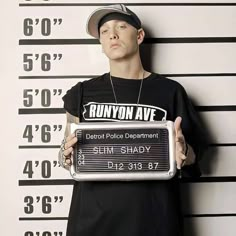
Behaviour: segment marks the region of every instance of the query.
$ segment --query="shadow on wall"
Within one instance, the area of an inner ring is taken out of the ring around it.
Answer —
[[[209,129],[205,120],[199,115],[198,117],[198,118],[200,121],[201,127],[199,127],[203,130],[209,145],[207,150],[205,150],[205,152],[200,155],[200,159],[199,164],[202,174],[202,175],[209,176],[213,175],[214,173],[214,163],[217,161],[213,160],[217,153],[217,148],[216,150],[215,146],[209,144],[212,144],[214,139],[212,134]],[[191,101],[194,107],[197,107],[198,105],[190,95],[189,98]],[[199,111],[198,113],[199,114]]]
[[[197,181],[194,184],[194,179],[192,179],[193,181],[192,183],[190,178],[185,183],[184,179],[182,184],[181,182],[181,196],[182,210],[185,217],[184,224],[184,231],[186,236],[200,236],[198,227],[200,227],[195,223],[198,222],[194,220],[194,214],[199,214],[193,206],[195,205],[192,203],[197,201],[193,199],[199,197],[193,193],[192,189],[192,185],[197,184],[202,184]],[[213,172],[211,166],[212,168],[212,161],[214,161],[214,155],[217,153],[213,153],[215,149],[210,146],[208,146],[208,147],[204,152],[199,154],[199,164],[202,175],[202,176],[206,175],[210,175]],[[199,126],[200,124],[199,129],[203,130],[204,132],[205,137],[204,137],[208,142],[208,144],[211,144],[213,139],[211,134],[210,131],[207,126],[206,121],[205,122],[200,115],[197,117],[200,121]],[[189,98],[195,108],[197,105],[191,97],[190,95]],[[200,212],[200,214],[203,213],[203,214],[206,212]]]
[[[193,198],[198,196],[193,196],[193,193],[191,191],[191,184],[195,183],[186,183],[181,183],[181,198],[183,214],[185,215],[184,224],[184,235],[189,236],[199,236],[199,230],[196,228],[198,227],[193,219],[194,210],[193,207]],[[152,60],[153,56],[152,43],[149,44],[147,39],[152,38],[149,28],[145,26],[146,40],[141,44],[140,48],[140,52],[144,68],[148,71],[155,72],[153,68],[153,63],[156,63]],[[212,162],[214,161],[214,157],[216,154],[216,148],[213,146],[209,146],[207,150],[201,155],[199,164],[203,175],[211,175],[213,172],[213,166]],[[213,139],[205,121],[199,116],[200,123],[210,145]],[[190,99],[192,103],[196,108],[197,102],[196,104],[190,95],[189,99]]]
[[[153,59],[152,50],[152,44],[147,44],[148,38],[152,38],[151,35],[151,34],[147,26],[144,26],[145,33],[145,37],[144,42],[141,44],[140,49],[140,53],[142,61],[143,66],[145,70],[152,72],[153,70],[153,69],[152,62],[153,64],[152,57]]]
[[[185,217],[184,222],[184,235],[189,236],[200,236],[199,229],[199,225],[198,225],[194,215],[197,214],[203,214],[206,212],[200,212],[196,211],[196,198],[198,198],[195,191],[193,193],[192,189],[193,191],[192,185],[199,184],[202,182],[198,183],[198,179],[192,179],[187,177],[183,179],[183,183],[181,183],[181,199],[182,211]],[[199,160],[199,164],[202,175],[204,178],[204,175],[211,175],[213,172],[213,165],[214,157],[216,154],[216,149],[211,146],[208,146],[208,148],[203,152],[198,155]],[[199,123],[199,127],[198,129],[203,131],[204,139],[207,140],[208,144],[210,145],[211,144],[213,139],[209,129],[207,126],[206,120],[205,122],[200,115],[196,118],[200,121]],[[189,98],[195,108],[197,104],[194,101],[190,96]],[[198,112],[197,115],[199,114]]]

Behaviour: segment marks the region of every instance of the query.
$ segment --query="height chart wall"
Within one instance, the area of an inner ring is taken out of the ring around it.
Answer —
[[[18,236],[65,236],[65,232],[70,203],[73,182],[69,173],[60,167],[57,160],[58,148],[63,137],[66,120],[61,98],[70,87],[79,81],[89,79],[108,71],[108,63],[98,42],[87,35],[85,29],[87,17],[94,9],[104,4],[116,3],[116,1],[44,0],[20,0],[1,2],[1,65],[1,158],[0,231],[1,235]],[[199,180],[183,179],[181,183],[186,236],[236,236],[236,230],[236,95],[235,91],[236,85],[236,1],[200,0],[159,0],[153,1],[131,0],[119,2],[125,3],[140,16],[147,34],[142,50],[144,54],[144,65],[147,60],[151,61],[150,69],[180,82],[185,88],[193,101],[211,136],[211,145],[201,163],[203,175]]]

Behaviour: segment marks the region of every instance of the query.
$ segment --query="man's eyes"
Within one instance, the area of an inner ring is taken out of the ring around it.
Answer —
[[[124,29],[126,28],[126,25],[119,25],[119,28]]]
[[[101,29],[101,34],[104,34],[108,32],[108,30],[107,29],[103,29],[102,31]]]
[[[117,29],[124,29],[128,27],[124,24],[122,24],[117,26],[116,25]],[[106,34],[108,31],[108,29],[101,29],[100,34]]]

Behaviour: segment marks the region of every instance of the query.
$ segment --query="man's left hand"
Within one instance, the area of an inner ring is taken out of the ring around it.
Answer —
[[[175,131],[176,152],[176,155],[177,169],[181,169],[182,166],[187,165],[193,164],[195,160],[195,155],[192,148],[189,144],[187,144],[183,134],[182,131],[181,125],[182,119],[181,117],[177,117],[174,123]]]

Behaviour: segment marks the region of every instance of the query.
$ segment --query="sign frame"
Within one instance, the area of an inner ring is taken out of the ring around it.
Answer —
[[[70,173],[73,179],[77,181],[127,181],[150,180],[167,180],[172,178],[176,173],[175,147],[175,138],[174,123],[171,121],[123,121],[119,122],[87,122],[76,124],[71,124],[71,134],[79,130],[81,131],[88,130],[107,130],[107,131],[116,129],[120,130],[135,129],[141,130],[142,129],[165,129],[168,131],[169,165],[169,169],[166,171],[151,170],[149,171],[126,171],[122,172],[118,171],[110,172],[77,172],[74,164],[74,160],[76,154],[76,150],[74,150],[72,166],[70,168]]]

